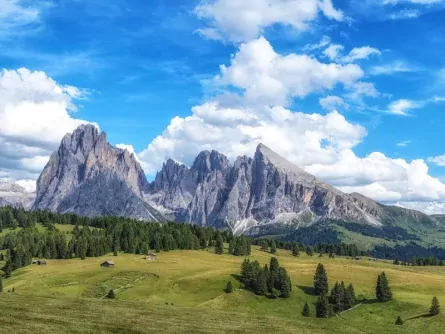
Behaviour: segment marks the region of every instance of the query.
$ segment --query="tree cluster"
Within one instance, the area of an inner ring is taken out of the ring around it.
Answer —
[[[228,249],[229,254],[236,256],[249,256],[251,253],[251,239],[246,236],[242,236],[238,237],[233,237],[233,238],[229,243],[229,251]]]
[[[314,291],[319,297],[316,303],[316,316],[320,318],[328,318],[333,316],[334,314],[342,312],[351,308],[356,304],[356,300],[355,291],[353,286],[351,283],[347,288],[344,282],[338,283],[337,281],[328,296],[329,285],[327,273],[323,265],[319,264],[317,267],[314,277]]]
[[[241,267],[241,281],[246,289],[253,292],[258,295],[265,296],[272,298],[282,297],[283,298],[289,298],[292,290],[292,285],[291,280],[285,268],[280,267],[277,258],[271,258],[269,268],[266,264],[262,269],[258,261],[250,261],[249,259],[245,259]]]
[[[389,283],[386,275],[385,272],[381,272],[383,273],[378,276],[376,288],[376,297],[379,302],[386,302],[390,301],[394,298],[393,297]]]

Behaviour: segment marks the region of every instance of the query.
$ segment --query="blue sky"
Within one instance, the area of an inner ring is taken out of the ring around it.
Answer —
[[[0,67],[4,69],[0,86],[0,119],[4,124],[0,129],[0,177],[13,179],[29,186],[34,180],[63,135],[82,122],[93,122],[106,132],[112,144],[131,145],[151,179],[167,156],[189,165],[200,149],[218,149],[233,159],[240,154],[252,155],[256,145],[261,141],[300,166],[346,191],[358,191],[385,203],[393,203],[430,212],[445,212],[445,150],[442,145],[445,99],[445,1],[437,0],[332,0],[247,0],[241,4],[235,0],[182,1],[110,0],[38,0],[34,1],[0,0]],[[51,105],[49,109],[39,108],[43,102]],[[28,71],[18,74],[21,67]]]

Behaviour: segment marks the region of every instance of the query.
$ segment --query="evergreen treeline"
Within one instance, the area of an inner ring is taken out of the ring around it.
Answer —
[[[271,258],[269,268],[266,264],[262,269],[258,261],[250,261],[249,259],[245,259],[241,267],[241,281],[246,289],[253,292],[258,295],[265,296],[272,298],[282,297],[283,298],[289,298],[292,290],[292,284],[289,276],[285,268],[280,267],[278,260],[275,257]]]
[[[155,223],[142,223],[135,220],[118,217],[107,217],[89,218],[72,215],[63,215],[46,212],[27,212],[21,209],[7,207],[0,209],[0,227],[14,229],[22,227],[20,231],[0,237],[0,249],[6,250],[4,258],[6,263],[3,269],[6,276],[10,276],[11,272],[19,268],[31,264],[33,258],[59,259],[97,257],[112,252],[116,255],[120,252],[139,254],[145,254],[150,250],[161,251],[167,251],[179,249],[202,249],[215,246],[215,251],[222,253],[223,249],[221,242],[228,242],[233,245],[233,255],[250,255],[250,239],[246,237],[233,237],[232,232],[200,227],[195,225],[170,223],[163,224]],[[74,225],[70,238],[64,233],[55,228],[53,224],[70,224]],[[42,230],[37,227],[36,223],[41,223],[48,228]]]
[[[256,245],[261,246],[261,250],[266,251],[270,248],[271,252],[274,248],[288,250],[292,251],[293,253],[298,254],[300,250],[305,250],[308,255],[315,253],[330,254],[338,256],[347,256],[351,257],[360,256],[364,256],[368,255],[368,252],[362,251],[356,245],[352,244],[345,244],[341,243],[335,244],[320,244],[313,246],[308,244],[304,244],[299,242],[293,242],[274,239],[260,238],[253,240],[253,244]]]
[[[445,265],[445,261],[444,260],[440,260],[433,256],[429,257],[423,258],[418,257],[414,257],[413,261],[412,262],[404,260],[400,261],[399,260],[399,259],[394,260],[393,264],[395,265],[414,266],[443,266]]]
[[[424,259],[434,257],[440,260],[445,260],[445,249],[435,247],[429,248],[425,248],[416,244],[412,243],[411,244],[400,246],[402,245],[397,245],[394,247],[389,247],[385,245],[381,245],[375,246],[374,250],[371,253],[372,256],[383,259],[403,259],[404,262],[409,263],[413,263],[415,258],[419,258]]]

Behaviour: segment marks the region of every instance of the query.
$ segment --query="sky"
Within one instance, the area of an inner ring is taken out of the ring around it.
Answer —
[[[64,136],[82,124],[92,123],[107,132],[109,143],[136,153],[148,177],[152,179],[168,157],[189,166],[200,151],[215,150],[226,154],[232,162],[240,155],[253,156],[257,144],[263,143],[300,167],[346,192],[358,192],[385,204],[393,204],[420,210],[429,214],[445,212],[445,149],[444,145],[445,97],[445,0],[170,0],[166,1],[152,0],[0,0],[0,179],[15,181],[30,191],[35,190],[35,181]]]

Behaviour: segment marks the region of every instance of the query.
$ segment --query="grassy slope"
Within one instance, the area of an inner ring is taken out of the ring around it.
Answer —
[[[147,262],[140,256],[123,254],[86,260],[59,260],[49,261],[47,266],[31,266],[15,272],[11,278],[4,281],[5,292],[15,286],[16,294],[4,292],[0,299],[0,318],[2,330],[13,332],[21,331],[56,332],[108,332],[112,331],[145,332],[156,330],[164,332],[269,332],[274,331],[300,333],[370,333],[385,332],[416,333],[440,332],[445,322],[445,315],[432,318],[419,318],[408,321],[402,328],[392,325],[399,314],[405,319],[427,313],[433,294],[445,303],[445,268],[436,267],[424,268],[397,267],[385,262],[354,261],[343,258],[333,259],[303,256],[294,259],[288,251],[279,251],[277,257],[282,265],[289,271],[294,285],[291,299],[269,300],[238,289],[232,294],[227,295],[222,290],[228,280],[232,280],[236,289],[239,285],[234,276],[239,273],[242,258],[226,255],[218,256],[206,251],[176,251],[162,254],[157,262]],[[347,283],[353,282],[359,297],[373,299],[376,276],[383,270],[387,271],[396,300],[385,305],[369,302],[339,317],[327,320],[312,318],[303,318],[300,314],[305,301],[314,302],[317,298],[310,294],[314,271],[319,261],[326,265],[330,281],[343,280]],[[269,261],[270,256],[254,247],[252,257],[263,264]],[[117,300],[112,301],[100,299],[110,288],[118,289]],[[102,268],[98,265],[105,259],[115,259],[116,269]]]

